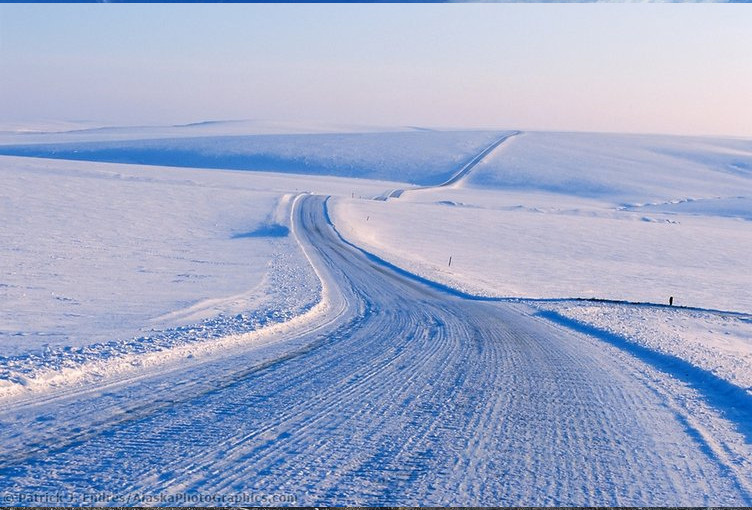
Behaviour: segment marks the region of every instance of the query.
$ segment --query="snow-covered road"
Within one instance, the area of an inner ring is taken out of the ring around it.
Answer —
[[[548,322],[522,304],[483,302],[452,296],[396,272],[342,241],[328,220],[324,197],[307,195],[296,201],[293,226],[325,285],[329,314],[285,334],[295,340],[234,352],[232,356],[175,365],[160,372],[77,393],[20,401],[0,412],[0,494],[64,494],[75,504],[94,494],[116,495],[111,504],[134,503],[148,495],[292,495],[296,505],[752,505],[751,449],[743,434],[691,389],[615,347]]]
[[[468,175],[476,166],[493,152],[507,140],[520,134],[520,131],[512,131],[501,136],[495,140],[465,163],[450,177],[442,183],[431,186],[415,186],[409,189],[409,191],[446,188],[455,185]],[[387,192],[376,198],[384,201],[390,198],[399,198],[408,190],[404,189],[396,189]]]

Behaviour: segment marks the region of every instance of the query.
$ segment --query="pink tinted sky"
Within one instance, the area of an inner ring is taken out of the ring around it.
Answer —
[[[83,119],[111,124],[171,124],[213,119],[261,119],[387,125],[408,125],[729,135],[752,137],[752,10],[746,5],[692,4],[475,4],[77,4],[0,4],[0,121]]]

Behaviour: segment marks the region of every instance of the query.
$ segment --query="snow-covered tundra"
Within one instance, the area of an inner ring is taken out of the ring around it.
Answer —
[[[26,493],[64,494],[63,504],[85,503],[91,494],[107,495],[106,504],[137,503],[150,494],[157,503],[387,504],[746,505],[752,504],[752,275],[748,254],[752,249],[752,140],[502,131],[351,130],[340,127],[261,126],[253,123],[203,123],[161,128],[5,132],[0,135],[0,297],[0,426],[3,430],[0,493],[17,504]]]

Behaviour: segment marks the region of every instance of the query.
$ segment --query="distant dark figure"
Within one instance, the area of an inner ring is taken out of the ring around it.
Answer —
[[[674,300],[673,296],[670,296],[669,301],[669,305],[672,306],[673,304],[673,300]]]

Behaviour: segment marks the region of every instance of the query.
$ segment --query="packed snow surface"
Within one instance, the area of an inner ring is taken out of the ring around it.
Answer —
[[[640,346],[684,360],[708,373],[716,376],[752,394],[752,314],[740,314],[672,307],[561,300],[557,301],[534,303],[535,308],[554,312],[575,322],[574,326],[582,325],[594,327],[606,334],[614,335]]]
[[[136,504],[148,497],[165,506],[184,497],[207,497],[203,504],[235,502],[244,497],[297,505],[616,505],[742,505],[750,503],[750,407],[734,408],[725,395],[685,383],[680,374],[587,335],[581,335],[542,318],[529,306],[479,302],[453,296],[401,274],[342,241],[329,222],[323,197],[307,196],[295,200],[292,225],[326,289],[331,319],[298,326],[280,336],[288,341],[259,347],[237,345],[225,357],[186,361],[183,367],[108,386],[99,391],[61,396],[38,405],[17,404],[10,413],[0,413],[5,454],[0,461],[0,494],[61,494],[64,502],[80,504],[97,494],[109,505]]]

